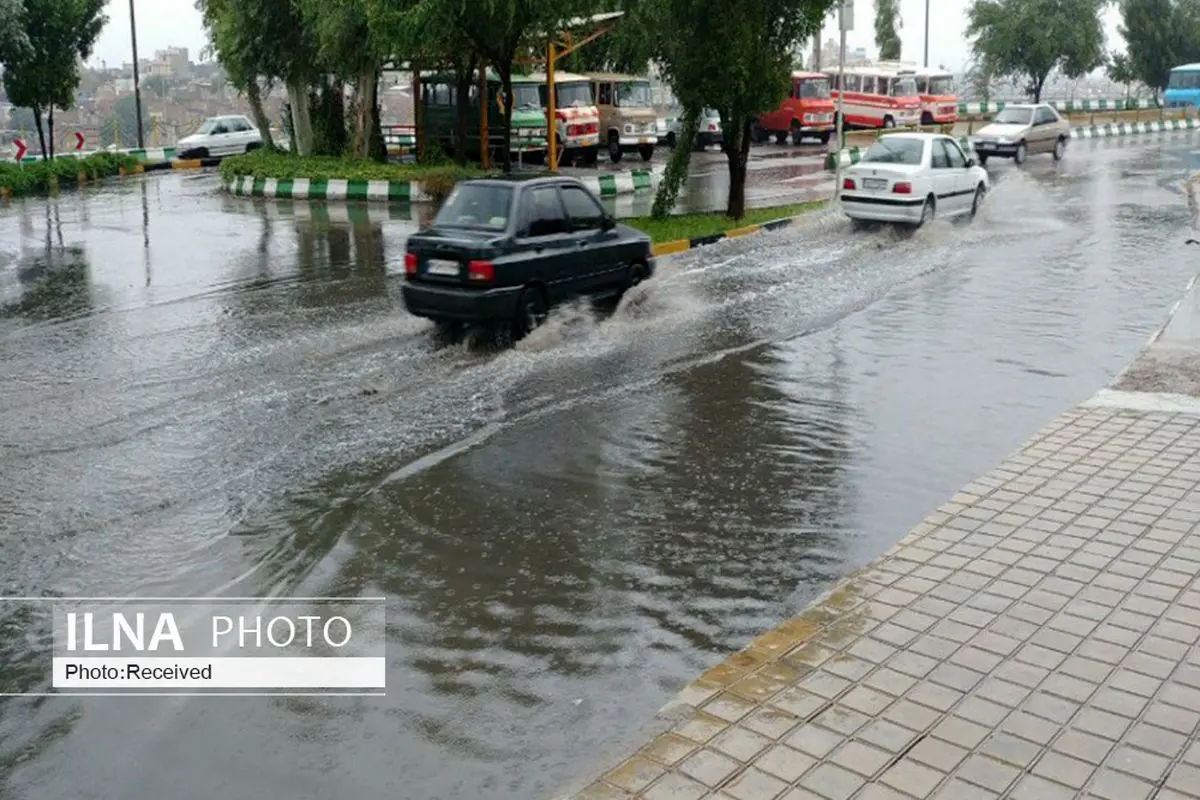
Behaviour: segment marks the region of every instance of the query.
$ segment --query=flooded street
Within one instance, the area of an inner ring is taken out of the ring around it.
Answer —
[[[400,304],[405,236],[417,227],[405,209],[338,210],[221,196],[214,176],[163,175],[53,201],[29,200],[0,211],[0,586],[2,595],[382,595],[390,599],[387,698],[0,698],[0,797],[13,800],[275,798],[549,798],[622,742],[683,684],[894,543],[932,507],[1005,456],[1038,427],[1112,378],[1158,327],[1196,269],[1185,204],[1175,185],[1191,167],[1197,139],[1189,134],[1111,142],[1073,142],[1065,161],[992,166],[995,191],[973,225],[934,224],[908,238],[886,230],[856,235],[837,212],[817,214],[786,230],[721,243],[661,262],[659,276],[607,321],[569,308],[507,352],[441,342]],[[0,636],[0,684],[5,692],[46,690],[50,678],[45,643]]]

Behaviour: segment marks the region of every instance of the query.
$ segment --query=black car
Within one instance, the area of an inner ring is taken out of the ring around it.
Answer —
[[[655,264],[648,235],[612,220],[599,201],[579,180],[566,177],[480,179],[457,184],[430,227],[408,238],[405,265],[404,302],[408,312],[448,326],[455,323],[511,325],[517,337],[540,325],[550,307],[575,297],[616,300],[632,286],[652,276]]]

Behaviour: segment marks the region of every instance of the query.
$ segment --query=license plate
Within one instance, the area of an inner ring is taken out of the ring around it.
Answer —
[[[887,187],[887,180],[883,179],[875,179],[867,178],[862,180],[864,189],[873,190],[885,190]]]
[[[451,276],[458,275],[460,268],[460,264],[456,261],[437,259],[429,259],[427,263],[426,272],[433,275],[442,275]]]

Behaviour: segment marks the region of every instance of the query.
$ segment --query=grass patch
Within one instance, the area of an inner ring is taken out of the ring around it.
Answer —
[[[51,160],[19,164],[11,163],[0,163],[0,192],[18,196],[49,193],[57,189],[77,186],[84,182],[95,181],[120,174],[122,168],[132,172],[140,163],[136,158],[124,154],[110,153],[96,153],[82,158],[70,156],[57,157]]]
[[[713,213],[680,215],[658,220],[646,216],[619,220],[623,223],[647,233],[654,244],[709,235],[805,213],[825,206],[827,201],[810,202],[747,210],[745,217],[740,220],[731,219],[720,212]]]
[[[457,181],[485,176],[489,174],[480,169],[449,164],[440,165],[382,163],[368,160],[327,156],[299,156],[286,151],[257,150],[250,153],[224,159],[220,166],[221,178],[227,182],[239,177],[251,177],[257,179],[311,179],[408,182],[414,181],[453,185]]]

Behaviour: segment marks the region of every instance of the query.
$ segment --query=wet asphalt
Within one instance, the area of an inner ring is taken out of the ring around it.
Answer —
[[[972,225],[934,224],[908,238],[886,230],[856,235],[835,211],[815,214],[787,230],[722,243],[664,261],[660,275],[607,320],[570,307],[512,350],[439,340],[399,302],[409,210],[358,209],[343,223],[309,206],[222,196],[213,174],[153,176],[59,199],[15,201],[0,217],[0,595],[388,595],[389,683],[386,699],[0,699],[0,798],[290,798],[543,798],[564,787],[627,737],[684,683],[894,543],[933,506],[1007,455],[1036,427],[1109,381],[1145,343],[1195,270],[1187,210],[1176,184],[1195,164],[1193,134],[1106,142],[1074,142],[1063,163],[990,164],[996,188]],[[8,602],[0,610],[0,685],[8,692],[45,689],[49,676],[46,643],[18,634],[30,608]]]

